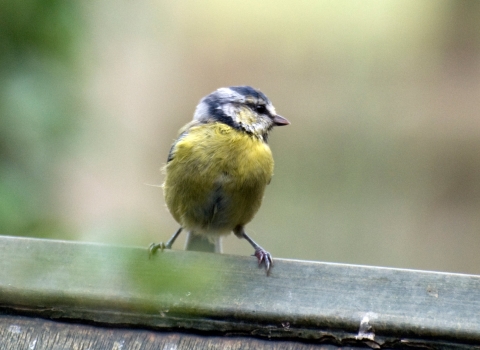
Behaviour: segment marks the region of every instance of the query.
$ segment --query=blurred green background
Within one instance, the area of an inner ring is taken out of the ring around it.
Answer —
[[[270,142],[276,161],[275,175],[259,213],[247,228],[252,237],[277,257],[436,270],[480,274],[480,17],[480,2],[451,0],[327,1],[117,1],[1,0],[0,5],[0,234],[78,240],[142,246],[167,239],[178,227],[165,208],[160,185],[164,179],[159,171],[179,128],[190,120],[200,98],[221,86],[248,84],[263,90],[292,125],[274,130]],[[224,240],[224,253],[247,255],[253,253],[248,243],[231,236]]]

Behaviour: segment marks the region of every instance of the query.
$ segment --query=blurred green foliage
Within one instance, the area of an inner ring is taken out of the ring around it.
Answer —
[[[75,125],[75,108],[78,104],[76,90],[75,55],[82,21],[79,15],[79,9],[76,2],[56,0],[0,0],[0,233],[12,235],[54,236],[66,234],[50,208],[53,184],[53,172]]]

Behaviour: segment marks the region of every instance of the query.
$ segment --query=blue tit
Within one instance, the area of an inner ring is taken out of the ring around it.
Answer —
[[[171,148],[164,171],[166,176],[163,187],[166,204],[170,212],[180,227],[167,243],[151,244],[150,249],[151,255],[158,249],[170,248],[182,230],[188,231],[186,250],[213,252],[221,252],[220,237],[233,232],[238,238],[244,238],[253,246],[259,265],[264,264],[268,274],[273,261],[271,255],[248,236],[243,228],[250,222],[260,207],[266,186],[270,183],[273,173],[274,163],[271,151],[267,141],[269,133],[274,126],[281,126],[290,124],[288,120],[277,114],[270,100],[260,91],[249,86],[235,86],[216,90],[202,99],[196,108],[193,120],[181,129],[178,137]]]

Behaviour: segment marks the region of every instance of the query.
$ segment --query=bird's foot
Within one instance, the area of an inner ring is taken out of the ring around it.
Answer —
[[[171,249],[173,244],[179,235],[182,231],[183,227],[180,227],[175,233],[167,242],[168,243],[159,242],[161,243],[151,243],[148,249],[149,251],[149,258],[151,258],[156,252],[159,248],[162,253],[164,249]]]
[[[160,248],[160,250],[162,253],[164,249],[168,249],[168,248],[165,243],[161,242],[159,243],[151,243],[148,248],[149,254],[149,258],[151,258]]]
[[[260,247],[259,247],[255,249],[254,257],[255,256],[256,256],[258,260],[258,265],[261,266],[263,262],[264,265],[265,263],[265,269],[268,277],[271,268],[273,265],[273,259],[270,253]]]

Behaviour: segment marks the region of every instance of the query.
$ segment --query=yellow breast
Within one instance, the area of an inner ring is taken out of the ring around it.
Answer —
[[[237,130],[222,123],[210,123],[191,127],[188,131],[175,145],[173,149],[173,159],[165,166],[166,176],[164,187],[165,198],[168,207],[174,217],[185,229],[193,230],[198,233],[219,234],[228,233],[238,225],[244,225],[250,221],[260,207],[266,185],[270,182],[273,172],[273,159],[269,146],[261,140],[244,132]]]

